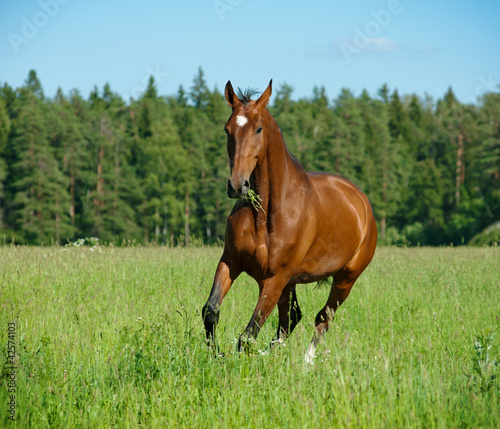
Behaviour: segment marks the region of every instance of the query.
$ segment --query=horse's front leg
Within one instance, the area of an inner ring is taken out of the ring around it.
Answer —
[[[214,339],[216,326],[218,322],[221,304],[224,297],[230,288],[233,282],[241,272],[239,269],[234,268],[234,264],[231,264],[230,259],[223,256],[218,265],[211,291],[208,299],[202,310],[202,317],[204,322],[207,342],[210,347]]]
[[[280,276],[276,276],[259,282],[260,294],[255,310],[244,332],[239,338],[238,347],[240,351],[244,349],[249,342],[253,342],[256,338],[261,328],[269,316],[276,305],[290,277]]]
[[[302,317],[302,313],[299,307],[296,294],[296,283],[289,283],[283,290],[278,302],[279,318],[279,323],[275,341],[285,340],[292,332],[301,319]]]

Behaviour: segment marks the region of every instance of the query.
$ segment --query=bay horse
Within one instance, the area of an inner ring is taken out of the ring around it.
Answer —
[[[292,332],[302,317],[295,290],[297,284],[316,282],[333,276],[332,288],[326,303],[316,316],[314,334],[305,356],[306,362],[312,363],[319,340],[328,327],[331,317],[348,296],[355,282],[370,262],[374,254],[377,240],[377,230],[370,202],[360,189],[346,179],[336,175],[319,172],[308,173],[286,147],[280,128],[266,107],[272,94],[272,79],[267,88],[257,100],[252,100],[248,94],[235,93],[229,80],[225,86],[225,99],[233,111],[225,126],[231,175],[227,182],[227,196],[237,200],[227,221],[223,253],[218,265],[210,294],[202,312],[208,345],[213,342],[222,302],[234,281],[243,271],[255,279],[259,287],[259,297],[253,314],[244,332],[239,338],[238,349],[242,350],[248,342],[255,339],[264,323],[277,304],[279,313],[277,340],[283,340]],[[245,197],[251,189],[261,198],[260,207],[254,207]]]

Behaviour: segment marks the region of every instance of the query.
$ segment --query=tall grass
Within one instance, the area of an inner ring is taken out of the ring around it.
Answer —
[[[285,345],[267,352],[267,345],[276,332],[277,316],[275,311],[262,330],[252,354],[237,354],[235,340],[247,324],[257,299],[257,287],[248,276],[239,277],[222,305],[217,337],[223,357],[206,350],[200,311],[208,295],[221,249],[206,248],[141,248],[83,247],[68,248],[0,247],[0,309],[1,349],[6,351],[8,322],[16,322],[16,421],[18,427],[290,427],[315,427],[327,425],[335,427],[500,427],[500,369],[498,365],[500,332],[500,248],[399,249],[379,248],[373,261],[353,289],[320,346],[314,367],[304,365],[303,355],[312,336],[315,315],[326,301],[328,289],[307,285],[296,288],[304,318]],[[0,380],[0,426],[13,427],[6,412],[8,372],[4,363]]]

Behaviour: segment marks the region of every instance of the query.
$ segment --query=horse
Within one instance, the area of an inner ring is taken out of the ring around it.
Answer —
[[[245,272],[256,280],[259,287],[259,297],[251,319],[238,341],[238,350],[242,351],[250,342],[254,342],[260,330],[274,308],[278,305],[279,319],[276,340],[281,342],[290,335],[301,319],[302,314],[297,301],[296,285],[321,281],[333,277],[332,286],[326,303],[316,316],[313,338],[305,354],[306,362],[312,363],[321,337],[326,332],[335,312],[348,296],[355,282],[371,261],[374,254],[377,240],[377,229],[371,205],[365,194],[350,181],[337,175],[321,172],[307,172],[297,159],[289,152],[278,124],[266,107],[272,94],[272,81],[257,100],[251,99],[252,93],[235,93],[229,80],[225,86],[225,100],[233,112],[224,127],[227,137],[227,148],[230,164],[230,176],[227,182],[228,198],[237,199],[227,221],[223,252],[217,267],[209,297],[201,312],[208,346],[213,345],[222,301],[233,283],[241,273]],[[246,197],[251,190],[260,198],[259,205],[252,204]]]

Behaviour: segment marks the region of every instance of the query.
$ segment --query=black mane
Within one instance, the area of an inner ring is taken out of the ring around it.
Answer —
[[[257,90],[252,88],[247,88],[243,91],[239,87],[237,91],[237,96],[240,101],[244,103],[246,107],[247,103],[251,101],[251,97],[255,95],[261,93]]]

